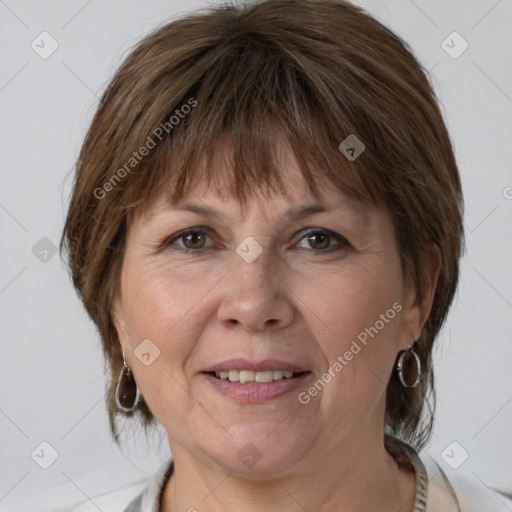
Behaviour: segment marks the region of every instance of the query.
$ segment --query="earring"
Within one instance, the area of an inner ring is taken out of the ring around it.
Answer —
[[[115,402],[117,407],[124,412],[131,412],[136,408],[139,400],[139,390],[134,378],[133,374],[125,359],[124,350],[123,353],[123,367],[120,373],[115,392]]]
[[[413,388],[419,385],[421,373],[421,363],[418,355],[414,352],[413,347],[415,342],[414,341],[409,349],[402,352],[398,360],[396,367],[400,381],[405,388]]]

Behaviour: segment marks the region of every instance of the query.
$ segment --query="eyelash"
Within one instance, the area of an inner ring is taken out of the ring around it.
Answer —
[[[344,237],[326,229],[313,228],[315,229],[303,230],[305,234],[298,240],[297,244],[309,236],[320,235],[325,235],[338,240],[339,245],[325,249],[311,249],[315,254],[330,253],[339,250],[345,249],[352,245]],[[204,227],[199,228],[194,228],[183,231],[166,239],[162,244],[160,249],[162,250],[170,247],[175,241],[183,239],[190,234],[205,234],[211,237],[211,229]],[[190,249],[178,246],[174,250],[187,254],[195,253],[197,254],[203,252],[212,246],[195,249]]]

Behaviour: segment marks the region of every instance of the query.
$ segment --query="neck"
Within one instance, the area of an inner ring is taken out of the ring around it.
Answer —
[[[408,512],[413,510],[415,493],[415,474],[401,469],[384,448],[382,431],[381,435],[370,439],[366,436],[359,435],[339,446],[331,446],[323,453],[317,453],[315,460],[306,462],[307,471],[301,471],[290,474],[266,474],[266,479],[254,480],[238,475],[234,472],[199,461],[180,446],[173,443],[174,471],[164,490],[160,512],[196,511],[206,509],[211,512],[238,510],[245,512],[261,511],[298,512],[313,510],[320,512],[343,512],[397,510]]]

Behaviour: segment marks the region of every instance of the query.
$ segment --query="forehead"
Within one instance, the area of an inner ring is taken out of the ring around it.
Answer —
[[[212,180],[201,179],[202,172],[197,173],[188,193],[182,197],[174,198],[171,189],[158,191],[137,213],[137,217],[145,225],[162,211],[192,211],[206,218],[215,216],[215,212],[223,211],[244,218],[256,208],[269,220],[285,211],[290,220],[325,211],[338,210],[355,214],[366,220],[374,206],[356,199],[343,192],[331,181],[319,171],[315,176],[315,190],[308,184],[292,151],[282,145],[279,154],[279,170],[284,187],[281,191],[271,190],[263,185],[257,188],[253,188],[246,193],[247,201],[240,201],[233,194],[229,185],[232,169],[226,153],[218,153],[213,160],[213,175],[218,179]]]

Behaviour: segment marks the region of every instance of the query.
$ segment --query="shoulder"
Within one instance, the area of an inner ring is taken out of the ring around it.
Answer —
[[[88,500],[71,509],[66,512],[98,512],[98,510],[104,510],[124,512],[153,512],[158,509],[160,498],[160,494],[172,471],[173,467],[173,461],[171,459],[164,462],[150,478],[125,487],[120,489],[89,498]]]
[[[147,487],[147,481],[143,481],[125,487],[121,489],[116,490],[90,497],[67,511],[68,512],[98,512],[98,510],[124,511],[128,504],[132,502],[136,496],[141,495]]]
[[[157,512],[159,509],[162,492],[168,480],[172,473],[174,466],[174,460],[171,458],[160,466],[152,478],[147,483],[146,487],[128,504],[129,505],[121,510],[124,512]]]
[[[461,473],[448,476],[441,466],[427,453],[421,452],[420,457],[427,471],[428,479],[427,512],[458,512],[454,495],[460,504],[460,512],[510,512],[512,508],[512,499],[492,488],[487,486],[475,476],[467,473]]]

